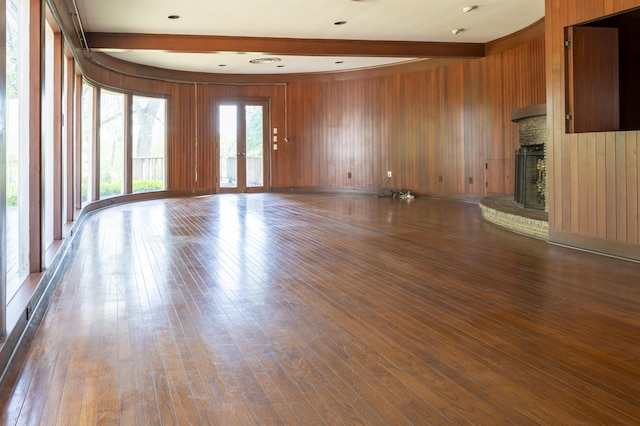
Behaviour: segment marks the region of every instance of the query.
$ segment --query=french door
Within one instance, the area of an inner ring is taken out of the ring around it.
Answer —
[[[215,110],[217,127],[216,135],[218,160],[217,187],[217,192],[263,192],[268,185],[268,130],[268,100],[239,100],[237,101],[217,101]]]

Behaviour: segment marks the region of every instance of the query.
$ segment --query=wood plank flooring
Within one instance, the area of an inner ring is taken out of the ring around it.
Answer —
[[[88,217],[74,244],[60,284],[48,308],[33,325],[0,388],[0,424],[33,425],[123,424],[128,425],[432,424],[523,425],[533,424],[592,425],[640,424],[640,264],[562,248],[502,230],[481,220],[478,205],[423,199],[407,202],[363,196],[266,194],[230,195],[152,201],[107,208]]]

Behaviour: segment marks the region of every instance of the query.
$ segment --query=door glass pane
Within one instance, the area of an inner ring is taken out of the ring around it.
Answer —
[[[259,105],[247,105],[245,109],[246,139],[246,187],[263,187],[263,137],[264,133],[263,124],[263,107]]]
[[[100,106],[100,199],[122,194],[123,190],[124,162],[124,95],[104,90],[101,93]]]
[[[165,188],[164,172],[165,168],[165,150],[166,132],[165,117],[166,99],[156,98],[133,96],[132,101],[132,128],[133,132],[132,149],[132,189],[133,193],[160,190]]]
[[[233,188],[237,187],[237,105],[219,105],[219,125],[220,145],[219,149],[220,165],[220,188]]]

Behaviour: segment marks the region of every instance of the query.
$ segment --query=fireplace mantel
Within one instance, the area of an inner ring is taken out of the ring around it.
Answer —
[[[529,106],[512,111],[511,121],[518,122],[522,120],[527,118],[546,115],[546,104],[539,104],[537,105]]]

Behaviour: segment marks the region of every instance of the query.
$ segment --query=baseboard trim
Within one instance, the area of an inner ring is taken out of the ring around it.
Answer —
[[[378,191],[374,188],[354,187],[325,187],[303,186],[288,186],[284,187],[272,187],[270,192],[277,193],[295,193],[318,194],[338,194],[361,195],[376,195]]]
[[[270,191],[274,193],[292,193],[323,194],[336,194],[359,195],[378,195],[379,191],[378,188],[362,187],[327,187],[305,186],[285,186],[281,187],[272,187]],[[444,192],[433,192],[425,193],[415,192],[411,190],[411,194],[416,197],[463,202],[478,204],[483,196],[471,194],[464,194]],[[393,188],[394,191],[398,191],[401,189]],[[388,190],[384,196],[389,196]]]
[[[616,258],[629,261],[640,263],[640,245],[618,241],[608,240],[577,234],[551,230],[549,232],[549,243]]]

